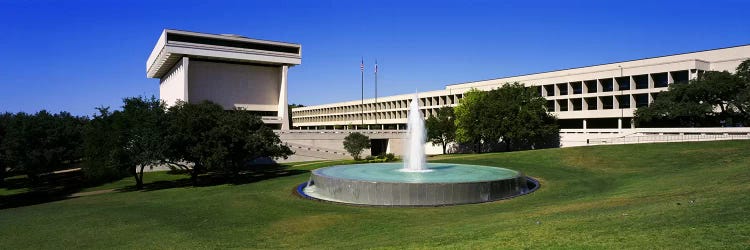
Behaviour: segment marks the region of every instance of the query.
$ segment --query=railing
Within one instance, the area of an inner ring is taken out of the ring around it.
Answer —
[[[347,134],[356,132],[364,134],[404,134],[408,132],[405,130],[274,130],[278,134]]]
[[[587,139],[587,145],[619,144],[653,143],[664,142],[677,142],[700,141],[736,140],[746,140],[750,139],[750,133],[742,134],[717,133],[709,134],[698,134],[685,133],[681,134],[655,134],[633,135],[611,138]]]

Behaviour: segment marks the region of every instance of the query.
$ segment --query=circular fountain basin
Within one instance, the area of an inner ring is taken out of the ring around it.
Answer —
[[[353,204],[378,205],[434,206],[485,202],[508,198],[530,192],[529,181],[521,172],[504,168],[473,165],[442,163],[428,163],[426,167],[432,171],[412,172],[399,171],[403,168],[403,163],[378,163],[374,164],[341,165],[313,170],[310,181],[301,189],[302,194],[316,199]],[[535,184],[531,183],[532,189]]]

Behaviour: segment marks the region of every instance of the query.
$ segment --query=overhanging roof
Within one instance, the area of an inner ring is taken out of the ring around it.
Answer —
[[[146,63],[147,78],[161,78],[179,60],[183,57],[198,58],[223,61],[278,65],[297,65],[301,63],[301,45],[299,44],[253,39],[235,35],[221,35],[184,31],[165,29],[157,42]]]

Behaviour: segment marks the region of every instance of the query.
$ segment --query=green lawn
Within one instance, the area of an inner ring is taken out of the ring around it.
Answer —
[[[305,200],[292,194],[294,186],[307,180],[310,175],[303,171],[332,164],[328,163],[297,164],[289,169],[297,174],[242,184],[169,188],[150,191],[125,191],[77,198],[30,206],[0,210],[0,249],[41,248],[170,248],[174,249],[197,248],[393,248],[469,248],[478,249],[501,248],[672,248],[748,248],[750,241],[750,141],[624,145],[572,148],[475,155],[439,156],[430,160],[438,161],[499,166],[520,170],[541,181],[541,188],[534,193],[509,200],[480,204],[427,208],[391,208],[351,206]],[[164,181],[164,172],[146,175],[147,182],[157,179]],[[107,187],[118,188],[132,184],[128,178]]]

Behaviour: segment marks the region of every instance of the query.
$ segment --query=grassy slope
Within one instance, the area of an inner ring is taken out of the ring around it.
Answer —
[[[153,191],[111,193],[0,211],[0,240],[3,248],[227,248],[398,248],[409,247],[486,248],[509,247],[534,248],[717,248],[721,247],[744,248],[750,244],[750,141],[722,142],[624,145],[558,149],[478,155],[461,155],[433,158],[438,161],[501,166],[520,170],[541,180],[542,188],[535,193],[514,199],[490,203],[432,208],[382,208],[349,206],[305,200],[292,195],[292,186],[307,180],[307,173],[240,185],[176,188]],[[328,164],[321,163],[295,166],[299,169],[314,169]]]

